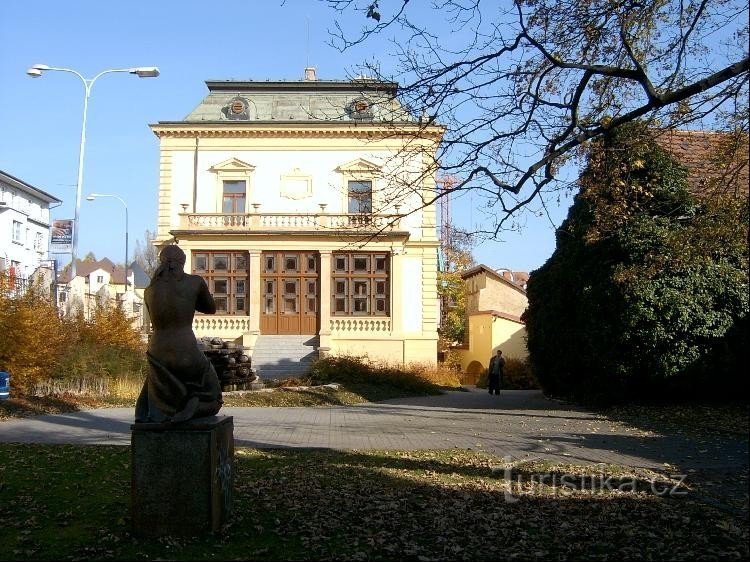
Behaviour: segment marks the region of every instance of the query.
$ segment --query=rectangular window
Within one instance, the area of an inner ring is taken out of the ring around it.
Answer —
[[[208,255],[203,253],[193,253],[193,271],[200,274],[208,271]]]
[[[225,253],[220,254],[213,254],[212,266],[214,271],[229,271],[229,255]]]
[[[298,255],[288,255],[284,257],[284,273],[298,272]]]
[[[245,213],[246,189],[246,182],[241,180],[235,180],[229,181],[225,180],[223,183],[223,195],[222,212],[227,213]]]
[[[265,257],[265,272],[267,273],[271,273],[275,272],[275,256],[269,255]]]
[[[372,181],[358,181],[350,180],[348,183],[348,213],[372,213]]]
[[[390,313],[389,308],[389,255],[385,253],[334,253],[332,257],[333,264],[332,289],[332,314],[340,316],[346,315],[369,316],[386,316]]]
[[[197,251],[192,253],[192,273],[202,276],[206,281],[217,307],[217,314],[232,315],[249,315],[249,304],[247,296],[249,284],[249,257],[247,252],[233,251],[214,252],[206,251]]]
[[[14,220],[12,223],[12,241],[18,243],[23,243],[22,236],[22,223]]]

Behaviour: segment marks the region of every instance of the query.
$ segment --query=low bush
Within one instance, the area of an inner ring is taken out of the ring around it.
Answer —
[[[539,389],[540,387],[534,375],[528,362],[512,357],[507,357],[505,363],[503,375],[501,382],[501,389],[524,390]],[[485,369],[480,375],[475,387],[482,388],[488,388],[488,371]]]
[[[402,367],[382,362],[373,361],[364,356],[350,356],[346,355],[321,358],[312,365],[310,376],[315,383],[324,384],[334,382],[344,384],[348,383],[357,384],[385,384],[407,390],[427,392],[446,387],[451,388],[460,388],[460,381],[457,373],[449,369],[419,364],[410,364]]]

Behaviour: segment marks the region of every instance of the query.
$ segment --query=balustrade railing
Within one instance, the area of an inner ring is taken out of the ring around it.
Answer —
[[[234,338],[240,333],[249,331],[250,327],[250,320],[248,316],[224,316],[212,315],[210,316],[196,316],[193,321],[193,329],[196,337],[209,336],[221,337],[225,335]]]
[[[330,323],[330,328],[333,335],[340,335],[345,333],[358,335],[367,334],[384,334],[391,331],[391,319],[387,317],[378,317],[354,318],[348,317],[346,318],[331,318]]]
[[[235,230],[239,231],[256,230],[330,230],[395,230],[399,229],[402,216],[390,214],[342,214],[266,213],[235,214],[231,213],[180,213],[180,225],[182,229],[199,230]]]

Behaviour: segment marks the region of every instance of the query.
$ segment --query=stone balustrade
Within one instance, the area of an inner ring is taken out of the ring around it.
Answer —
[[[370,334],[374,335],[390,333],[391,329],[391,319],[388,317],[362,317],[360,318],[350,317],[344,318],[331,318],[330,323],[331,333],[337,336]]]
[[[250,328],[250,316],[196,315],[193,322],[193,329],[197,338],[205,336],[220,337],[227,339],[235,339],[239,333],[248,332]],[[329,322],[331,333],[337,336],[386,335],[391,332],[391,317],[341,317],[339,318],[330,318]]]
[[[309,231],[313,230],[348,231],[364,230],[369,231],[400,230],[402,216],[393,214],[332,214],[328,213],[320,214],[294,213],[253,213],[245,214],[223,213],[180,213],[180,228],[186,230],[219,230],[250,231],[254,230],[267,231]]]
[[[197,338],[204,336],[219,337],[227,339],[235,339],[239,333],[250,331],[250,320],[249,316],[196,315],[193,321],[193,330]]]

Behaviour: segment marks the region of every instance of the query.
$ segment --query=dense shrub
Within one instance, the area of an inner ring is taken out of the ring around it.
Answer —
[[[512,357],[507,357],[505,363],[501,385],[501,389],[525,390],[538,389],[539,385],[534,375],[528,362]],[[476,383],[477,388],[488,388],[488,370],[484,369]]]
[[[403,367],[369,360],[366,356],[350,356],[346,355],[322,358],[314,362],[312,366],[310,376],[315,383],[324,384],[334,382],[344,384],[348,383],[361,384],[385,384],[407,390],[426,392],[433,391],[439,387],[460,387],[460,381],[457,373],[449,369],[437,368],[414,364]]]
[[[66,317],[60,315],[49,295],[32,284],[29,289],[20,293],[11,289],[6,279],[0,276],[0,348],[0,367],[11,373],[14,388],[22,392],[30,393],[39,388],[56,388],[62,385],[95,388],[102,386],[94,380],[134,376],[138,377],[145,373],[145,346],[140,334],[132,326],[120,307],[99,308],[93,312],[89,321],[80,314]]]
[[[597,401],[703,395],[709,390],[732,397],[743,384],[747,336],[748,288],[748,200],[720,196],[697,200],[687,190],[686,171],[656,144],[642,124],[617,129],[591,151],[586,170],[579,181],[581,189],[557,235],[557,247],[551,258],[530,276],[527,289],[529,304],[525,317],[532,368],[547,393]]]
[[[75,328],[74,324],[61,318],[50,298],[32,282],[30,287],[18,295],[6,276],[0,272],[0,343],[0,368],[11,373],[14,387],[24,390],[36,382],[58,370],[75,342]]]

